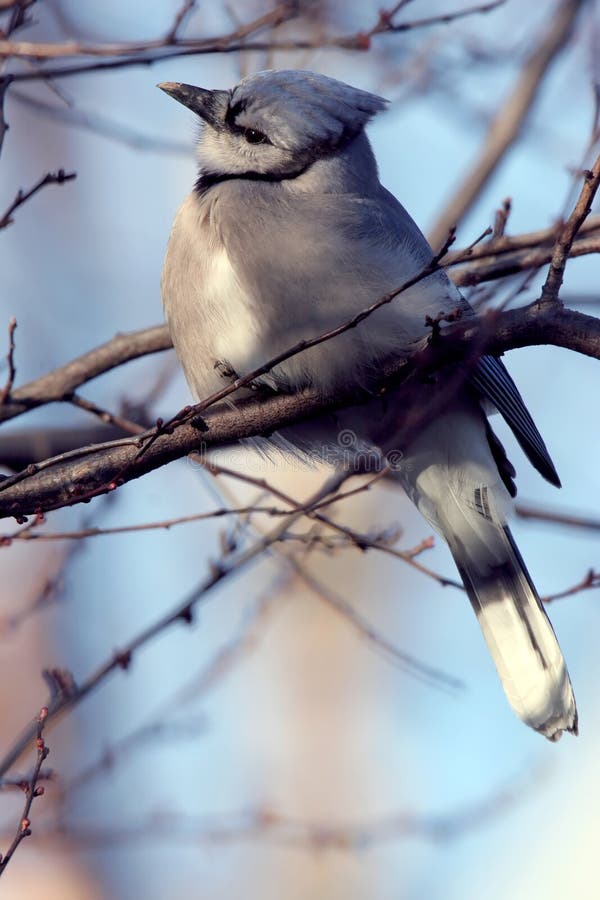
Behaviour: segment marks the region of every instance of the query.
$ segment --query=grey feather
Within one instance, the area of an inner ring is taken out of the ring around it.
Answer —
[[[364,127],[386,104],[381,98],[314,73],[282,71],[251,75],[230,91],[213,92],[171,83],[162,87],[205,120],[197,146],[201,177],[177,214],[165,259],[162,282],[164,305],[176,349],[193,393],[200,399],[222,386],[229,372],[244,375],[301,340],[334,328],[423,270],[432,258],[432,250],[408,213],[380,183],[376,163]],[[554,633],[506,526],[515,472],[486,420],[482,404],[489,400],[503,414],[532,463],[551,481],[558,480],[543,441],[502,362],[484,356],[472,376],[471,383],[407,444],[403,411],[395,402],[395,394],[291,429],[273,440],[282,448],[361,469],[366,457],[377,467],[394,457],[396,475],[420,510],[447,541],[457,563],[513,709],[525,722],[554,740],[563,730],[576,731],[577,717],[570,681]],[[434,272],[364,320],[361,325],[285,361],[260,379],[273,390],[295,391],[311,385],[326,392],[339,386],[370,390],[385,359],[403,357],[426,332],[425,317],[459,308],[465,317],[474,313],[444,272]],[[421,387],[423,408],[443,390],[443,379]],[[340,438],[351,433],[350,445]]]

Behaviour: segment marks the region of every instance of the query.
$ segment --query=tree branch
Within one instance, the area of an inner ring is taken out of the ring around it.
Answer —
[[[65,401],[77,388],[104,373],[139,357],[171,348],[172,344],[166,324],[132,332],[123,333],[49,373],[14,390],[0,408],[0,423],[47,403]],[[560,230],[555,226],[514,236],[502,236],[470,248],[448,252],[442,261],[450,276],[458,286],[467,286],[497,279],[546,264],[551,260],[554,243]],[[582,224],[570,250],[570,257],[600,252],[600,215],[592,215]]]
[[[142,356],[168,349],[172,346],[167,326],[163,325],[137,331],[118,334],[112,339],[42,377],[11,391],[10,397],[0,408],[0,423],[46,403],[63,400],[83,384],[98,376],[124,363]]]
[[[81,502],[106,492],[193,451],[203,452],[250,437],[267,436],[291,424],[358,403],[355,393],[324,397],[313,389],[296,394],[241,401],[235,408],[219,407],[203,414],[201,422],[191,420],[176,424],[169,433],[146,432],[143,454],[139,438],[129,438],[77,450],[32,466],[0,484],[0,515],[17,517]],[[551,344],[600,359],[600,320],[554,304],[540,304],[536,301],[525,308],[498,313],[491,312],[480,318],[455,323],[441,329],[434,343],[423,340],[409,360],[392,362],[382,373],[382,388],[405,390],[409,399],[416,385],[443,366],[472,356],[474,346],[481,352],[501,353],[507,350],[530,345]]]
[[[318,35],[316,39],[246,40],[266,28],[272,29],[297,17],[299,4],[292,2],[282,2],[270,12],[228,34],[210,38],[180,39],[171,29],[167,35],[151,41],[139,42],[122,42],[110,44],[84,44],[77,42],[50,43],[34,42],[0,41],[0,53],[10,57],[40,60],[70,57],[92,57],[81,63],[69,66],[41,67],[16,73],[10,76],[13,81],[27,81],[71,76],[93,71],[151,64],[176,57],[195,55],[247,52],[269,53],[275,51],[319,50],[326,47],[363,52],[370,50],[372,37],[446,24],[466,16],[489,13],[507,0],[494,0],[474,6],[402,23],[393,23],[394,10],[382,10],[375,25],[371,29],[361,30],[351,34]],[[97,57],[109,57],[96,62]]]
[[[587,170],[583,172],[584,183],[574,209],[559,233],[554,246],[549,269],[542,291],[541,302],[552,302],[558,300],[558,294],[563,281],[564,272],[574,241],[591,210],[592,203],[600,185],[600,154],[596,160],[591,171]]]
[[[44,787],[39,785],[42,767],[49,753],[49,750],[43,738],[43,732],[48,714],[47,708],[43,707],[34,722],[35,733],[37,737],[37,760],[31,778],[24,783],[25,802],[16,833],[10,846],[4,856],[0,858],[0,876],[3,874],[20,844],[25,838],[31,835],[31,824],[30,817],[31,809],[34,799],[44,794]]]

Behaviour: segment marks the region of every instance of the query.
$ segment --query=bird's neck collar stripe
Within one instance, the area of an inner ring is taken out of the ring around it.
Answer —
[[[200,173],[194,185],[194,190],[200,198],[212,187],[223,182],[234,180],[238,180],[272,182],[287,181],[295,179],[307,171],[312,166],[313,160],[299,170],[288,175],[280,175],[269,173],[260,173],[251,171],[239,173]]]

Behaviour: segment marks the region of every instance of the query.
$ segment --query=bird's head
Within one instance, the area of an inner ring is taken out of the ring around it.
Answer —
[[[370,118],[386,107],[386,101],[382,98],[317,73],[295,70],[273,70],[252,75],[244,79],[230,91],[204,89],[181,83],[161,83],[159,87],[198,115],[203,121],[198,147],[198,156],[202,173],[214,178],[246,175],[269,179],[289,178],[298,175],[316,160],[333,153],[360,133]]]

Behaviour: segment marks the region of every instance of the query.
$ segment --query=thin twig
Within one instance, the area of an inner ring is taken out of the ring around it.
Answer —
[[[492,232],[492,240],[497,239],[504,236],[508,220],[512,206],[512,202],[510,198],[505,198],[500,208],[496,210]]]
[[[40,532],[35,529],[44,522],[44,517],[35,517],[24,527],[9,533],[0,534],[0,547],[8,547],[14,542],[35,542],[83,540],[88,538],[157,530],[168,530],[181,525],[233,515],[265,515],[271,517],[278,517],[289,515],[291,509],[257,504],[250,504],[239,507],[221,507],[209,511],[166,519],[154,522],[147,522],[102,528],[93,526],[85,527],[72,531],[54,532]],[[294,509],[306,513],[324,508],[369,490],[371,486],[386,475],[384,469],[359,487],[345,492],[337,492],[332,496],[312,505],[296,504],[291,499],[287,501],[280,495],[281,499],[291,504]],[[205,468],[214,475],[228,475],[271,492],[275,490],[263,479],[258,480],[247,474],[226,468],[206,460]],[[414,549],[406,552],[414,557],[429,547],[429,543],[424,543],[416,553]]]
[[[596,572],[591,568],[581,581],[574,585],[562,591],[542,598],[543,602],[548,603],[571,596],[588,590],[600,588],[600,573]]]
[[[124,416],[113,413],[99,406],[93,402],[74,392],[65,394],[62,399],[76,407],[90,413],[98,418],[106,424],[111,424],[117,427],[127,434],[138,435],[145,430],[142,424],[132,421]]]
[[[37,61],[48,59],[86,57],[142,57],[138,62],[148,63],[157,59],[165,59],[184,51],[193,53],[224,52],[232,42],[237,42],[267,27],[272,28],[295,17],[297,13],[292,3],[280,3],[271,11],[258,17],[248,25],[237,28],[232,32],[217,38],[181,39],[177,38],[177,30],[183,19],[195,4],[195,0],[187,0],[182,6],[173,25],[164,37],[146,41],[97,44],[73,41],[55,42],[40,42],[0,40],[0,56],[33,59]],[[368,42],[372,36],[390,33],[399,33],[452,22],[466,17],[490,12],[504,4],[507,0],[494,0],[488,3],[401,23],[393,23],[391,15],[382,10],[375,26],[367,31],[359,31],[351,35],[333,35],[314,42],[298,41],[285,42],[285,47],[292,49],[306,49],[310,47],[333,46],[348,49],[368,50]],[[48,72],[42,69],[40,73],[42,77],[50,77]],[[251,44],[245,44],[244,49],[255,49]],[[137,60],[133,59],[128,63],[132,64]]]
[[[565,266],[570,255],[574,240],[586,218],[590,214],[592,203],[600,185],[600,154],[591,169],[583,172],[583,185],[577,201],[572,212],[557,238],[554,248],[547,277],[542,289],[540,302],[556,302],[563,280]]]
[[[416,557],[425,550],[432,546],[428,540],[420,543],[417,547],[407,551],[398,550],[384,541],[357,532],[318,511],[319,507],[324,506],[324,501],[311,505],[304,505],[300,504],[288,494],[277,488],[264,479],[256,479],[251,476],[230,469],[226,470],[219,466],[219,474],[223,474],[254,485],[266,491],[291,506],[297,511],[337,532],[350,540],[353,545],[359,549],[365,551],[371,549],[385,553],[403,561],[421,573],[434,580],[442,587],[452,587],[464,591],[463,584],[455,580],[444,577],[417,561]],[[332,491],[326,503],[336,503],[339,495]],[[208,460],[205,467],[210,471],[216,470]],[[384,477],[387,469],[383,469],[378,477]]]
[[[452,279],[457,286],[462,287],[473,286],[525,272],[539,269],[551,262],[553,254],[552,247],[519,251],[512,255],[507,253],[500,256],[493,262],[478,261],[468,266],[458,268],[452,274]],[[575,258],[586,255],[594,255],[600,253],[600,235],[592,238],[580,238],[574,241],[569,254],[569,258]]]
[[[534,250],[540,248],[552,248],[560,231],[561,223],[546,228],[515,235],[505,235],[495,236],[484,243],[479,244],[471,249],[467,247],[454,251],[449,252],[442,260],[443,266],[446,268],[464,264],[466,268],[479,261],[495,261],[503,255],[525,250]],[[600,215],[591,215],[582,225],[578,233],[577,238],[600,236]],[[455,273],[451,270],[447,273],[453,278]]]
[[[466,17],[492,12],[506,3],[506,0],[492,0],[492,2],[483,3],[465,8],[418,19],[403,23],[394,23],[393,18],[406,3],[399,3],[391,10],[380,10],[378,23],[366,34],[370,37],[377,34],[394,33],[401,33],[409,30],[413,30],[440,24],[448,24]]]
[[[7,366],[8,370],[6,382],[0,394],[0,406],[4,405],[10,396],[16,375],[16,368],[14,359],[15,349],[16,349],[14,336],[17,326],[17,319],[13,316],[9,322],[8,329],[9,343],[7,355]]]
[[[166,36],[147,41],[117,42],[98,44],[74,41],[52,42],[40,42],[0,40],[0,56],[18,58],[34,59],[38,62],[47,59],[86,57],[114,57],[116,62],[119,57],[134,57],[124,61],[130,64],[137,62],[148,63],[177,55],[207,52],[224,52],[244,38],[292,18],[296,15],[290,3],[280,3],[271,10],[229,33],[216,38],[178,39],[172,35],[172,27]],[[42,68],[36,73],[18,73],[14,80],[25,80],[22,75],[35,74],[42,78],[57,77],[55,73]],[[80,71],[91,71],[90,67]]]
[[[0,229],[5,228],[13,222],[12,216],[15,211],[39,191],[46,186],[52,184],[62,184],[75,178],[77,173],[66,173],[62,168],[55,173],[48,173],[41,178],[33,187],[26,191],[19,190],[15,198],[3,215],[0,218]]]
[[[36,719],[34,725],[34,732],[37,742],[37,760],[31,777],[24,787],[26,798],[23,810],[15,836],[8,850],[0,860],[0,875],[1,877],[23,839],[31,835],[31,822],[30,817],[33,800],[44,794],[44,786],[38,785],[43,764],[48,756],[49,750],[43,738],[43,732],[48,716],[48,709],[43,707]]]
[[[0,635],[5,636],[19,627],[32,616],[41,610],[45,610],[50,606],[59,602],[64,592],[65,574],[73,561],[77,553],[81,552],[83,545],[76,542],[68,543],[62,552],[58,562],[53,571],[45,574],[42,584],[36,589],[32,600],[26,600],[22,597],[14,612],[7,611],[0,614]],[[18,532],[22,540],[39,534],[36,529],[44,523],[44,516],[34,516],[25,527]],[[7,543],[5,536],[0,536],[0,546],[10,546],[10,536]]]

